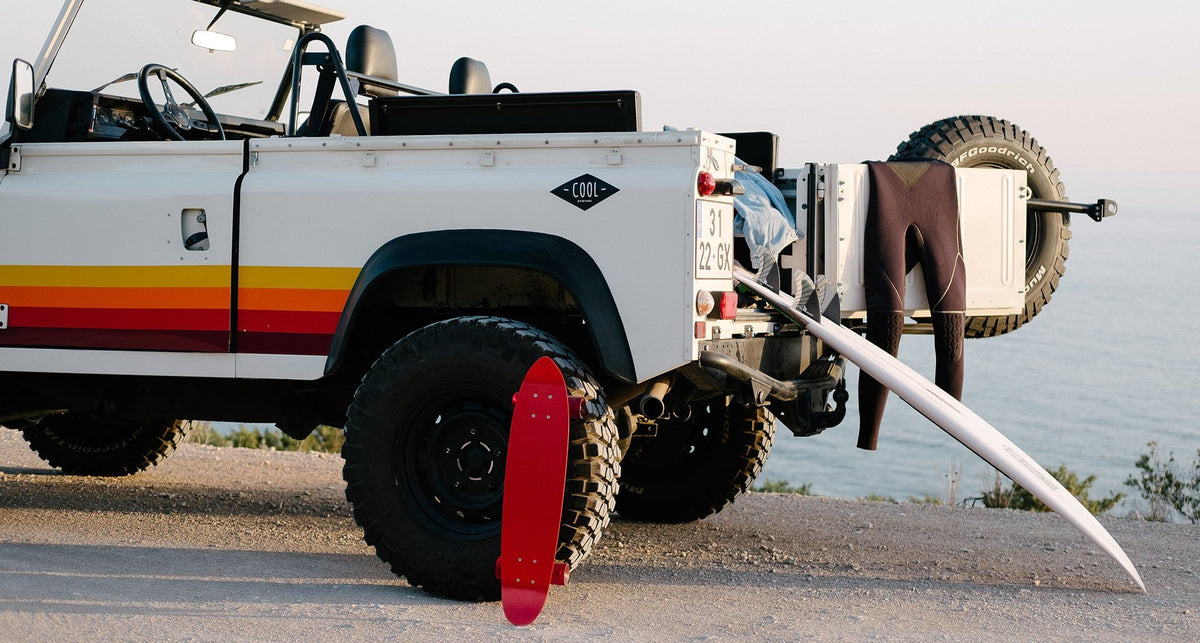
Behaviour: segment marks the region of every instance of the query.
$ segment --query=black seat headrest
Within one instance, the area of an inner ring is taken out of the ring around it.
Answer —
[[[492,93],[492,86],[489,72],[484,62],[467,57],[463,57],[454,62],[450,73],[449,86],[449,94],[485,94]]]
[[[366,25],[360,25],[353,30],[348,38],[346,49],[346,69],[350,71],[387,80],[398,81],[398,68],[395,50],[392,40],[386,31]],[[364,83],[359,92],[369,96],[395,96],[396,92],[385,87]]]

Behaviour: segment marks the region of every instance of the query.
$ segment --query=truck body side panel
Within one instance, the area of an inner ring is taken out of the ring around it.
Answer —
[[[0,196],[0,302],[8,306],[9,322],[0,332],[1,370],[81,373],[118,371],[156,375],[314,380],[323,377],[326,359],[353,287],[368,259],[389,240],[425,232],[480,230],[528,232],[566,240],[594,263],[610,291],[618,322],[630,331],[616,376],[641,381],[696,359],[696,289],[729,290],[728,266],[713,262],[712,244],[732,244],[730,198],[696,199],[696,175],[702,168],[724,178],[732,175],[732,140],[690,131],[649,133],[270,139],[239,141],[38,143],[21,145],[21,169],[6,176]],[[204,248],[185,247],[198,222],[209,235]],[[197,353],[232,353],[232,359],[188,361]],[[71,348],[79,361],[37,358]],[[522,265],[506,259],[496,265]]]

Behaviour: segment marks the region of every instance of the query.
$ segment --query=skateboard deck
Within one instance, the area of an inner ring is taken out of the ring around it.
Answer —
[[[564,495],[569,437],[569,406],[567,389],[562,374],[552,359],[543,356],[531,367],[514,399],[513,417],[508,442],[502,511],[501,556],[497,565],[497,574],[501,580],[502,604],[506,618],[515,625],[525,625],[533,622],[542,610],[551,584],[565,584],[567,565],[555,561]]]

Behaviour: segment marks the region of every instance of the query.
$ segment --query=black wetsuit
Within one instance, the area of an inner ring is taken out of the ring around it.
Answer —
[[[905,276],[920,262],[923,270],[926,292],[932,316],[937,366],[935,379],[938,386],[961,400],[963,377],[963,343],[966,296],[965,266],[963,258],[954,167],[939,161],[899,161],[895,162],[869,162],[870,196],[864,235],[864,277],[867,307],[867,338],[894,356],[898,350],[904,315]],[[875,449],[888,389],[864,372],[859,382],[860,433],[858,448]]]

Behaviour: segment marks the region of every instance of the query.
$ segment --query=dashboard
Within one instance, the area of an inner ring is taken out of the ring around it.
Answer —
[[[146,108],[140,100],[94,92],[54,89],[49,89],[38,100],[34,128],[20,137],[23,142],[53,142],[155,140],[166,139],[154,127]],[[238,139],[282,136],[286,131],[283,123],[218,114],[218,119],[225,131],[227,139]],[[183,107],[190,118],[192,129],[181,132],[187,140],[210,140],[216,137],[215,127],[211,127],[201,110]]]

